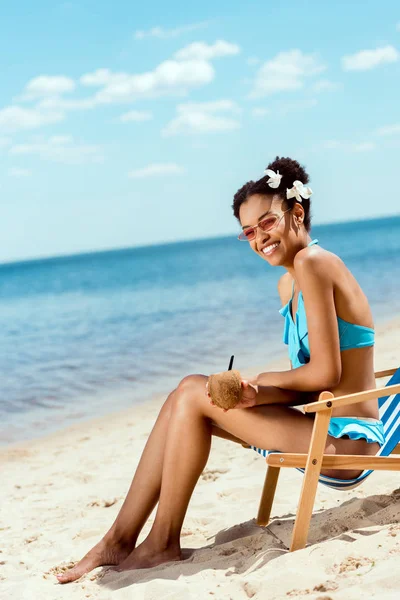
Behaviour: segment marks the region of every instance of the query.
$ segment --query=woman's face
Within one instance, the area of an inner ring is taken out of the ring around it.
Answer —
[[[256,227],[256,236],[254,240],[249,241],[252,250],[273,266],[284,266],[292,262],[299,246],[299,225],[293,227],[296,222],[294,212],[303,211],[302,207],[295,207],[291,210],[284,212],[287,210],[282,200],[278,195],[268,196],[256,194],[249,197],[241,206],[239,212],[240,222],[243,229],[250,227],[254,227],[268,217],[277,218],[273,228],[266,232],[262,231],[260,227]]]

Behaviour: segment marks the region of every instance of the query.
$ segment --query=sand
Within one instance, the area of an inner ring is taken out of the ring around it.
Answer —
[[[292,553],[287,551],[300,489],[302,475],[293,470],[283,470],[279,482],[270,526],[264,529],[256,526],[255,519],[266,469],[265,461],[254,452],[222,439],[214,439],[209,462],[196,487],[183,528],[181,544],[190,557],[179,563],[171,563],[151,569],[117,573],[99,568],[74,583],[61,586],[53,576],[57,569],[81,558],[103,535],[115,518],[130,484],[135,467],[162,402],[160,398],[150,403],[113,415],[74,426],[45,438],[0,449],[1,480],[0,529],[0,598],[57,600],[71,598],[152,600],[156,598],[194,600],[213,598],[268,600],[294,598],[349,600],[362,598],[397,599],[400,586],[400,473],[375,473],[360,487],[350,492],[338,492],[319,486],[307,549]],[[400,364],[399,345],[400,319],[380,325],[377,329],[376,369],[388,368]],[[143,537],[149,531],[153,514],[143,532]],[[287,359],[278,366],[287,369]]]

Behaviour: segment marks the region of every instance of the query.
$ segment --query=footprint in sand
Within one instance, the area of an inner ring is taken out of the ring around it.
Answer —
[[[228,472],[228,469],[205,469],[201,475],[201,479],[205,481],[216,481],[222,475]]]
[[[247,598],[253,598],[259,590],[261,586],[257,586],[253,583],[249,582],[245,582],[241,584],[241,585],[246,594]]]
[[[88,507],[110,507],[117,503],[118,502],[120,498],[116,498],[108,500],[101,499],[97,499],[87,504]]]
[[[218,551],[218,555],[221,556],[230,556],[238,552],[238,550],[234,548],[230,547],[232,548],[227,548],[221,549]]]
[[[30,536],[30,537],[25,539],[24,542],[26,544],[30,544],[36,541],[37,541],[41,534],[37,534],[37,535]]]
[[[338,571],[339,574],[346,573],[352,571],[358,570],[362,568],[362,571],[365,572],[374,566],[375,561],[367,557],[357,557],[349,556],[339,564],[334,566]]]

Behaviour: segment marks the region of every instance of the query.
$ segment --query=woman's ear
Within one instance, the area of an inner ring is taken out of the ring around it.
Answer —
[[[293,212],[295,220],[298,225],[302,224],[304,222],[304,218],[305,212],[303,207],[300,203],[296,202],[293,208]]]

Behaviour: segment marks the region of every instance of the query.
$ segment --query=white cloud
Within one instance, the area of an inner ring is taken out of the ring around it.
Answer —
[[[191,89],[210,83],[214,79],[215,73],[211,64],[203,60],[180,61],[168,60],[157,66],[154,70],[141,74],[114,73],[105,69],[101,69],[93,73],[84,75],[80,81],[85,85],[104,85],[92,99],[96,104],[119,103],[130,102],[140,98],[148,98],[171,94],[183,95]]]
[[[22,178],[28,177],[32,175],[32,171],[30,169],[16,168],[10,168],[8,172],[9,176],[13,177]]]
[[[254,98],[261,97],[281,91],[290,91],[299,89],[303,87],[305,78],[321,73],[326,68],[320,61],[316,55],[302,53],[299,49],[289,51],[280,53],[270,60],[264,63],[260,68],[257,73],[250,96]]]
[[[128,112],[121,115],[118,120],[123,123],[130,122],[141,122],[150,120],[153,118],[153,114],[149,111],[141,111],[133,110]]]
[[[256,107],[251,110],[251,112],[252,116],[258,118],[262,118],[266,116],[271,113],[270,109],[261,107]]]
[[[9,107],[0,112],[0,129],[6,116],[9,122],[13,119],[18,120],[17,129],[38,127],[48,122],[55,122],[63,119],[65,111],[91,109],[99,105],[130,102],[143,98],[154,98],[166,95],[186,96],[190,90],[209,84],[215,78],[215,71],[210,61],[215,58],[237,54],[240,50],[238,46],[220,40],[211,45],[199,42],[183,48],[175,54],[175,58],[162,62],[151,71],[135,74],[124,72],[114,72],[106,68],[101,68],[81,76],[79,82],[82,86],[100,88],[92,95],[85,98],[65,99],[63,95],[74,90],[76,85],[73,80],[63,76],[48,76],[42,75],[29,81],[25,88],[22,98],[26,100],[39,100],[33,109],[22,109],[18,107]],[[14,112],[7,114],[5,110]]]
[[[74,141],[73,136],[53,136],[47,139],[40,139],[30,143],[15,145],[10,148],[10,155],[33,155],[44,160],[69,164],[98,163],[103,162],[104,159],[101,146],[90,145]]]
[[[162,176],[181,175],[185,173],[185,169],[181,166],[175,163],[154,163],[142,168],[130,171],[128,174],[128,178],[138,179],[151,177],[156,176]]]
[[[342,56],[342,68],[346,71],[362,71],[369,70],[386,63],[393,63],[399,60],[400,55],[396,48],[390,45],[389,45],[371,50],[364,50],[352,55]]]
[[[96,102],[93,97],[77,99],[67,100],[58,96],[46,98],[37,103],[36,108],[37,108],[43,111],[66,111],[87,109],[91,109],[96,106]]]
[[[100,68],[93,72],[80,77],[80,83],[85,86],[93,86],[98,87],[106,85],[112,81],[117,75],[121,76],[126,77],[127,75],[123,73],[119,74],[113,74],[109,69],[105,68]]]
[[[322,147],[325,149],[339,149],[345,151],[358,153],[359,152],[366,152],[371,151],[375,149],[375,144],[371,142],[364,142],[358,143],[348,142],[344,142],[336,140],[328,140],[322,143]]]
[[[230,116],[222,116],[216,113],[224,113],[236,114],[241,111],[237,104],[229,100],[220,100],[211,102],[181,104],[177,106],[177,116],[168,123],[161,133],[165,136],[170,136],[182,134],[200,134],[216,132],[230,131],[240,128],[240,123],[235,119]]]
[[[177,37],[183,34],[199,30],[204,28],[209,25],[209,21],[204,21],[197,23],[189,24],[179,27],[168,29],[159,26],[151,28],[150,30],[139,30],[134,33],[134,39],[141,40],[147,38],[169,39]]]
[[[235,55],[240,52],[240,48],[236,45],[219,39],[213,44],[207,44],[203,42],[197,42],[183,48],[176,53],[173,59],[167,60],[159,64],[154,70],[139,74],[131,74],[124,72],[114,73],[108,69],[102,68],[84,75],[80,79],[81,85],[101,88],[92,99],[97,104],[117,102],[129,102],[139,98],[155,97],[167,94],[185,95],[190,89],[209,84],[215,78],[215,71],[210,61],[218,57]]]
[[[227,42],[223,40],[219,40],[212,44],[208,44],[204,42],[195,42],[182,49],[175,53],[175,59],[180,60],[188,61],[195,60],[201,60],[209,61],[220,57],[236,55],[240,53],[240,48],[238,45]]]
[[[376,133],[381,136],[387,136],[400,134],[400,123],[399,123],[391,125],[380,127],[377,131]]]
[[[180,115],[174,119],[164,128],[163,133],[164,136],[171,136],[180,134],[199,133],[206,133],[228,131],[238,129],[241,125],[235,120],[230,118],[218,116],[211,114],[198,112],[194,113],[187,113]]]
[[[62,121],[65,117],[62,111],[56,111],[44,112],[39,109],[33,108],[24,108],[13,105],[4,108],[0,110],[0,131],[12,132],[14,131],[32,129],[38,128],[42,126]]]
[[[312,90],[316,92],[330,91],[334,91],[340,88],[340,84],[332,81],[328,79],[323,79],[316,81],[312,86]]]
[[[74,91],[76,84],[72,79],[64,76],[53,76],[41,75],[29,81],[25,88],[23,98],[26,99],[32,99],[50,96],[55,96]]]

